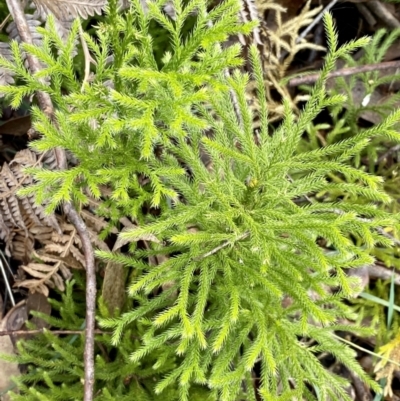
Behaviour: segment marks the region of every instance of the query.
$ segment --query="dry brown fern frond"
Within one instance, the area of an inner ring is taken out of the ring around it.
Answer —
[[[42,166],[42,159],[39,159],[37,155],[28,148],[17,153],[13,160],[9,164],[11,170],[15,179],[16,179],[14,191],[16,191],[21,187],[29,186],[33,183],[32,178],[23,171],[25,167]],[[54,214],[45,214],[45,205],[37,205],[34,200],[34,196],[32,195],[27,197],[19,197],[22,208],[26,217],[26,221],[30,220],[32,224],[29,224],[29,226],[37,225],[42,226],[52,227],[56,232],[61,233],[61,229]]]
[[[57,216],[57,223],[60,228],[60,232],[53,228],[35,225],[30,227],[27,239],[17,234],[13,239],[13,252],[12,256],[16,259],[25,261],[24,265],[20,266],[22,273],[15,283],[15,286],[27,288],[32,292],[40,292],[47,296],[50,288],[56,288],[63,292],[64,288],[64,281],[70,278],[72,269],[85,269],[85,261],[82,248],[81,240],[74,227],[74,226],[65,222],[61,216]],[[97,248],[109,251],[109,248],[105,242],[99,239],[99,232],[106,227],[107,223],[104,219],[95,215],[89,209],[82,209],[81,214],[82,218],[85,220],[89,234],[93,243]],[[23,251],[28,240],[29,248],[29,259],[27,260]]]
[[[63,21],[68,20],[71,16],[74,18],[81,17],[85,19],[96,14],[101,15],[102,11],[107,4],[107,0],[33,0],[39,11],[47,14],[52,13],[58,20]]]
[[[34,256],[38,258],[39,262],[31,262],[26,265],[22,265],[21,268],[25,273],[28,273],[31,278],[24,278],[15,282],[14,286],[27,288],[32,293],[38,292],[48,296],[49,292],[49,288],[56,288],[61,291],[65,290],[64,282],[72,277],[70,271],[62,261],[43,255],[34,254]]]
[[[81,241],[73,225],[67,223],[58,217],[59,223],[62,233],[61,235],[52,229],[40,228],[36,226],[32,228],[30,232],[38,245],[35,251],[32,247],[31,261],[20,267],[23,273],[19,279],[15,282],[15,286],[27,288],[32,292],[40,292],[47,296],[50,288],[56,288],[62,292],[64,289],[64,281],[70,278],[72,269],[85,269],[85,261]],[[98,238],[98,234],[101,227],[105,227],[106,222],[86,210],[80,213],[87,223],[90,236],[94,244],[99,248],[103,250],[109,250],[108,246]],[[17,246],[19,249],[19,242]]]
[[[33,197],[17,197],[16,192],[21,188],[32,184],[32,178],[23,172],[24,167],[41,166],[41,161],[37,159],[36,154],[28,149],[26,149],[17,153],[14,159],[9,163],[4,163],[0,173],[0,237],[6,244],[6,253],[11,257],[13,241],[16,234],[23,236],[25,245],[27,245],[23,247],[25,256],[22,258],[20,250],[17,253],[17,259],[21,260],[25,260],[31,248],[28,244],[32,242],[34,236],[30,229],[35,226],[50,227],[58,232],[62,232],[54,215],[46,215],[43,206],[35,204]],[[19,239],[16,243],[22,243]]]
[[[41,34],[37,32],[37,27],[41,25],[42,21],[38,20],[38,14],[24,14],[33,40],[33,44],[37,46],[41,46],[43,38]],[[20,37],[18,31],[16,23],[13,21],[7,26],[6,31],[9,35],[10,40],[15,40],[19,43],[22,42]]]
[[[17,196],[17,191],[22,188],[33,184],[32,177],[24,172],[25,167],[43,167],[52,168],[55,163],[54,156],[51,152],[39,157],[28,148],[17,153],[12,161],[4,164],[0,172],[0,239],[6,243],[6,253],[13,258],[23,262],[21,269],[24,274],[16,281],[15,286],[28,288],[31,292],[40,292],[47,295],[50,288],[64,289],[64,281],[69,278],[71,269],[84,269],[85,265],[81,241],[73,226],[65,222],[61,216],[45,213],[45,205],[36,205],[33,196],[25,197]],[[94,215],[93,206],[80,212],[86,223],[92,241],[99,249],[109,250],[107,244],[99,238],[99,233],[108,225],[104,218]]]
[[[70,269],[84,269],[84,257],[80,249],[81,245],[80,239],[73,226],[64,222],[60,222],[60,226],[62,231],[61,235],[54,231],[50,233],[44,231],[40,232],[36,231],[36,234],[41,234],[42,244],[41,248],[32,252],[32,257],[30,262],[19,267],[30,276],[29,278],[23,277],[15,282],[14,286],[27,288],[32,292],[40,292],[47,296],[50,288],[56,288],[62,292],[64,289],[64,281],[71,277]]]
[[[13,72],[3,67],[0,67],[0,85],[4,85],[5,86],[10,85],[14,83],[13,74],[14,76]],[[8,43],[0,42],[0,56],[11,62],[13,61],[13,58],[12,53],[10,47]],[[0,97],[3,97],[4,95],[0,93]]]

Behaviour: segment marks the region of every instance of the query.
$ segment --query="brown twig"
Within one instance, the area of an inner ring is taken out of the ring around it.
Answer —
[[[357,399],[365,401],[372,401],[372,397],[370,392],[363,381],[362,381],[358,375],[354,373],[351,369],[347,369],[351,377],[354,389],[357,396]]]
[[[86,330],[49,330],[42,328],[44,329],[24,330],[12,330],[0,331],[0,336],[7,336],[5,335],[14,336],[20,336],[27,335],[42,334],[46,332],[49,332],[56,335],[63,335],[84,334]],[[94,333],[97,334],[112,334],[109,332],[103,331],[95,328]]]
[[[390,28],[395,29],[400,27],[400,23],[389,11],[385,6],[385,5],[376,0],[371,0],[366,3],[367,7],[383,22]]]
[[[368,273],[370,278],[385,280],[390,280],[393,275],[394,282],[396,285],[400,285],[400,274],[396,272],[378,264],[373,264],[375,265],[368,265]]]
[[[84,401],[93,401],[94,375],[94,347],[96,292],[96,281],[94,261],[94,254],[87,227],[82,219],[70,202],[65,202],[63,206],[64,212],[70,221],[75,227],[80,236],[82,244],[86,265],[86,277],[87,281],[86,294],[86,330],[84,360]],[[19,35],[22,41],[31,45],[33,44],[32,36],[25,18],[24,11],[19,0],[6,0],[9,10],[16,24]],[[36,93],[41,110],[54,122],[54,107],[49,94],[39,91]],[[61,171],[67,168],[67,164],[65,152],[62,148],[56,148],[55,153],[58,167]],[[27,58],[31,72],[34,74],[40,71],[41,67],[38,60],[27,52]]]
[[[2,31],[4,27],[11,17],[11,14],[8,14],[5,19],[1,22],[0,27],[0,32]]]
[[[362,15],[368,24],[372,27],[374,27],[375,26],[377,22],[374,16],[371,12],[364,4],[360,3],[358,4],[356,4],[356,6],[361,15]]]
[[[360,73],[369,72],[379,70],[383,70],[393,68],[400,68],[400,61],[390,61],[388,62],[384,62],[354,67],[343,68],[336,71],[331,72],[328,76],[328,78],[341,77],[348,76]],[[288,85],[294,87],[303,84],[311,84],[315,83],[318,79],[321,74],[317,73],[289,80]]]
[[[69,220],[73,224],[80,236],[86,264],[86,331],[84,357],[85,380],[84,383],[84,401],[92,401],[93,397],[93,391],[95,379],[94,360],[94,345],[95,323],[96,299],[96,280],[94,258],[94,253],[87,227],[82,219],[70,202],[63,204],[63,209]]]
[[[396,145],[390,148],[383,154],[378,158],[378,163],[382,162],[383,161],[390,155],[400,150],[400,145]]]
[[[315,27],[324,16],[326,12],[327,12],[335,5],[338,0],[331,0],[329,4],[316,16],[313,21],[300,35],[296,40],[296,44],[298,43],[307,36],[310,31]]]

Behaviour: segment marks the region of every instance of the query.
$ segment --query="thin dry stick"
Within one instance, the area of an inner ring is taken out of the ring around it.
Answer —
[[[8,14],[5,19],[4,19],[0,25],[0,32],[2,31],[4,27],[11,17],[11,14]]]
[[[395,29],[400,27],[400,23],[389,11],[385,6],[385,5],[376,0],[371,0],[366,3],[367,7],[379,18],[390,28]]]
[[[0,337],[9,335],[10,336],[21,336],[25,335],[44,334],[42,333],[48,332],[57,335],[61,335],[84,334],[86,330],[55,330],[39,329],[35,329],[33,330],[12,330],[0,331]],[[113,334],[109,332],[97,329],[93,332],[96,334]]]
[[[9,295],[9,297],[11,301],[12,306],[15,306],[15,301],[13,295],[8,279],[2,260],[2,255],[0,255],[0,270],[2,274],[4,282],[5,282],[6,289]],[[1,250],[0,252],[1,254]]]
[[[383,70],[393,68],[400,68],[400,61],[390,61],[388,62],[384,62],[354,67],[343,68],[336,71],[331,72],[328,76],[328,78],[340,77],[349,76],[360,73],[369,72],[379,70]],[[313,74],[289,80],[288,85],[291,86],[297,86],[303,84],[312,84],[316,82],[319,78],[320,74],[319,73]]]
[[[339,0],[331,0],[331,1],[316,17],[313,21],[302,33],[296,40],[296,44],[306,37],[309,32],[315,27],[323,17],[325,13],[329,11],[336,3]]]
[[[73,224],[80,236],[86,264],[86,332],[84,356],[84,367],[85,371],[84,388],[84,401],[92,401],[93,397],[93,390],[95,381],[94,358],[94,345],[95,323],[96,299],[96,280],[94,258],[94,253],[87,228],[84,222],[78,213],[73,207],[70,202],[63,204],[63,209],[69,220]]]
[[[390,148],[382,155],[378,158],[378,161],[379,163],[383,161],[390,155],[400,150],[400,145],[396,145]]]
[[[74,225],[80,236],[82,244],[86,265],[86,276],[87,280],[86,295],[86,330],[84,360],[84,401],[93,401],[94,378],[94,344],[95,322],[96,292],[96,281],[94,261],[94,254],[87,227],[79,215],[70,202],[63,203],[63,209],[70,222]],[[19,0],[6,0],[10,12],[16,24],[20,38],[24,42],[33,45],[33,40],[27,22],[25,18],[24,11]],[[44,92],[38,91],[36,94],[38,99],[39,105],[43,112],[54,122],[54,108],[50,96]],[[55,152],[58,168],[63,171],[67,166],[65,151],[58,147]],[[34,56],[27,54],[27,58],[31,72],[36,73],[41,70],[40,64]]]
[[[84,37],[84,33],[81,24],[79,26],[79,34],[84,55],[85,65],[85,72],[83,81],[81,87],[81,91],[83,92],[85,85],[89,80],[90,74],[90,62],[93,61],[90,55],[89,49]]]
[[[390,280],[393,275],[394,282],[396,285],[400,285],[400,274],[393,271],[378,264],[373,264],[375,265],[369,265],[367,266],[368,270],[368,274],[370,278],[385,280]]]
[[[358,4],[356,4],[356,6],[361,15],[362,15],[368,24],[372,27],[373,27],[376,25],[377,21],[371,12],[364,4],[360,3]]]

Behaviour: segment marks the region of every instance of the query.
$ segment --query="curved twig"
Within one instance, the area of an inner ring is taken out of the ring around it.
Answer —
[[[96,291],[96,281],[94,261],[94,254],[88,231],[86,226],[79,214],[70,202],[63,203],[63,209],[70,222],[74,225],[81,238],[86,264],[86,332],[84,358],[84,401],[92,401],[94,384],[94,345],[95,323]],[[32,45],[33,41],[24,13],[20,0],[6,0],[10,12],[16,24],[20,38],[24,42]],[[49,94],[39,91],[36,93],[41,110],[54,122],[54,107]],[[65,152],[62,148],[56,148],[55,153],[58,167],[61,171],[67,168],[67,164]],[[36,57],[27,53],[27,58],[30,70],[33,74],[38,72],[42,69]]]

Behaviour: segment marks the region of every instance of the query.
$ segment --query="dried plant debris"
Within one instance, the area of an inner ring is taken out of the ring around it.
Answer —
[[[5,85],[3,86],[9,85],[14,83],[13,74],[14,76],[13,72],[5,68],[1,67],[0,68],[0,85]],[[4,58],[9,61],[13,61],[13,58],[12,53],[10,47],[8,43],[0,42],[0,56]],[[0,96],[2,96],[1,93]]]
[[[80,17],[85,19],[96,14],[100,15],[107,3],[107,0],[33,0],[35,4],[39,11],[47,14],[51,13],[60,21],[68,20],[71,16],[74,18]]]
[[[4,318],[0,320],[0,331],[20,329],[24,324],[27,317],[26,309],[24,305],[24,301],[11,309]],[[12,377],[21,375],[20,370],[17,362],[9,362],[2,360],[0,364],[0,394],[6,393],[9,390],[14,387],[13,384]],[[10,335],[0,336],[0,353],[4,355],[13,356],[15,355],[13,340]],[[7,394],[0,395],[0,401],[8,401],[12,398]]]
[[[289,67],[293,61],[298,52],[305,49],[325,51],[325,48],[317,45],[306,39],[299,40],[300,31],[308,26],[320,11],[321,7],[310,9],[311,2],[309,0],[296,16],[286,17],[287,10],[271,0],[257,0],[256,5],[260,17],[267,13],[273,13],[273,24],[261,23],[257,36],[253,33],[255,41],[258,45],[261,54],[263,69],[265,76],[266,92],[271,120],[281,119],[283,112],[282,100],[274,98],[271,91],[276,90],[281,96],[289,101],[295,111],[299,102],[305,100],[304,96],[296,96],[294,99],[287,89],[285,85],[280,82],[286,75]],[[251,84],[248,93],[248,100],[254,109],[258,110],[259,106],[255,100],[254,91]],[[248,16],[255,16],[254,7],[249,9]],[[257,37],[261,38],[261,46],[257,42]],[[246,3],[247,7],[253,3],[249,0]]]
[[[12,241],[15,235],[19,234],[26,238],[30,236],[29,232],[31,227],[36,226],[42,226],[49,227],[61,233],[55,214],[45,215],[44,206],[35,204],[33,196],[27,197],[17,197],[16,193],[18,189],[32,184],[32,178],[23,172],[24,167],[41,166],[41,161],[38,159],[36,154],[28,149],[26,149],[17,153],[14,159],[9,163],[4,163],[0,173],[0,223],[0,239],[5,241],[6,245],[6,252],[9,256],[12,248]]]
[[[85,265],[80,239],[72,225],[65,223],[60,216],[45,214],[45,205],[36,205],[33,196],[25,197],[16,196],[17,190],[32,183],[32,178],[23,172],[23,168],[35,166],[42,167],[44,159],[51,164],[52,157],[38,159],[35,153],[27,149],[18,153],[10,163],[4,163],[0,173],[0,239],[6,243],[6,254],[16,260],[21,261],[25,264],[21,267],[31,278],[24,277],[16,281],[16,286],[29,288],[33,292],[37,291],[48,294],[48,287],[56,287],[61,290],[64,288],[64,280],[70,277],[70,269],[83,269]],[[98,234],[106,225],[105,221],[86,210],[83,215],[93,240],[97,247],[104,250],[108,249],[107,245],[98,238]]]
[[[50,228],[34,226],[30,232],[36,242],[36,248],[32,250],[31,257],[28,263],[21,266],[22,273],[16,281],[15,286],[27,288],[32,292],[40,292],[47,296],[50,288],[56,288],[62,292],[64,289],[64,282],[71,278],[71,269],[85,269],[85,261],[80,238],[73,226],[63,221],[61,217],[58,217],[59,224],[62,232],[61,234]],[[87,225],[89,233],[93,243],[100,249],[105,250],[109,250],[108,246],[99,239],[98,233],[107,223],[100,218],[92,215],[87,210],[83,210],[82,215]],[[90,218],[86,217],[90,214]]]
[[[71,277],[70,269],[85,269],[85,264],[81,241],[73,226],[65,222],[62,217],[55,214],[46,215],[45,210],[46,205],[36,205],[33,196],[23,197],[16,194],[19,189],[33,183],[31,176],[24,173],[23,169],[31,166],[52,168],[54,162],[52,153],[44,154],[40,159],[32,150],[27,149],[17,153],[14,159],[9,163],[4,163],[0,173],[0,239],[5,242],[7,255],[24,263],[21,267],[23,274],[17,279],[15,286],[28,288],[32,292],[38,292],[48,295],[49,288],[64,289],[64,281]],[[87,226],[93,245],[102,250],[109,250],[107,244],[99,238],[99,234],[108,224],[102,217],[96,216],[93,208],[82,209],[81,214]]]
[[[39,47],[42,43],[43,38],[41,34],[37,32],[37,27],[43,23],[38,19],[38,14],[25,14],[25,16],[30,32],[32,36],[33,44]],[[13,20],[8,26],[6,30],[9,36],[10,40],[15,40],[19,43],[23,42],[22,41],[19,35],[16,23]]]

